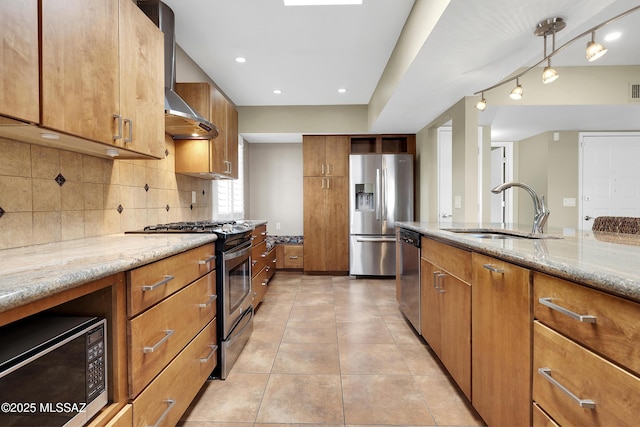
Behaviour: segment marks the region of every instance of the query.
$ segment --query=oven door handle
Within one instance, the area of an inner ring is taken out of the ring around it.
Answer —
[[[225,261],[233,259],[244,256],[250,253],[251,249],[251,242],[249,239],[248,241],[230,251],[224,252],[222,253],[224,262]]]

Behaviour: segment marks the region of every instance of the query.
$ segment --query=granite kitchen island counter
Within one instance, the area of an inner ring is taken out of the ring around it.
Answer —
[[[576,230],[574,235],[563,235],[563,229],[551,229],[544,234],[562,238],[532,239],[518,238],[496,239],[480,238],[444,230],[448,229],[501,228],[493,224],[483,225],[464,223],[444,224],[424,222],[397,222],[395,226],[416,231],[428,237],[491,256],[528,268],[582,284],[640,302],[640,236]],[[506,228],[527,233],[531,228]]]
[[[214,242],[217,238],[215,234],[115,234],[103,236],[0,250],[0,313],[110,275],[126,271],[175,254],[209,243]]]

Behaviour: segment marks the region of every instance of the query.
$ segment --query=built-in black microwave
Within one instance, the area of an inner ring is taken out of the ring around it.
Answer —
[[[65,316],[34,316],[0,328],[0,426],[83,426],[108,403],[107,382],[107,346],[106,323],[105,318]]]

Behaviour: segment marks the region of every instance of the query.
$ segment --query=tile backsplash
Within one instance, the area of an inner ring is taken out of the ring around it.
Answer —
[[[175,174],[174,163],[174,145],[171,138],[166,138],[167,157],[161,160],[110,160],[77,153],[0,138],[0,214],[0,245],[0,249],[117,233],[141,228],[150,224],[207,219],[211,218],[211,181]],[[192,204],[192,191],[196,191],[196,204]]]

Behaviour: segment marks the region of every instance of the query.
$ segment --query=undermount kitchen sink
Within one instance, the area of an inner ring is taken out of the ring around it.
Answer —
[[[527,233],[511,230],[480,228],[445,228],[441,230],[465,235],[476,238],[495,239],[511,239],[515,238],[526,239],[561,239],[561,237],[542,234]]]

